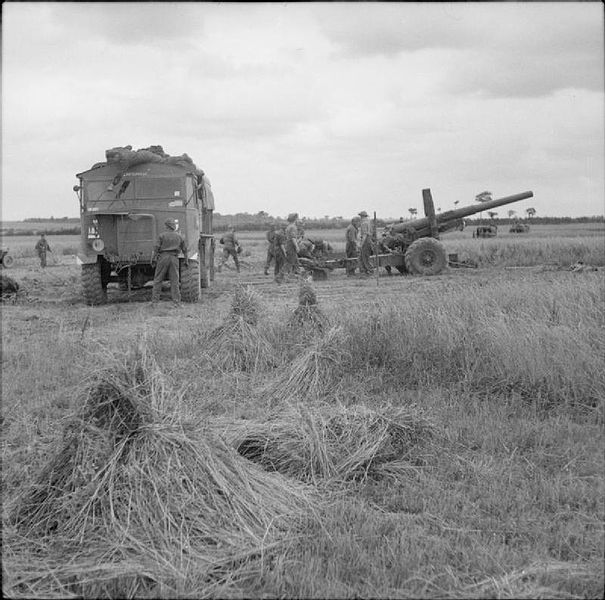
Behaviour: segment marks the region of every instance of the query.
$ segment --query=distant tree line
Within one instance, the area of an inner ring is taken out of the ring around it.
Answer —
[[[501,218],[484,218],[466,219],[467,222],[472,222],[473,225],[485,225],[489,224],[504,225],[508,225],[515,221],[521,221],[533,224],[545,224],[549,225],[558,224],[583,223],[601,223],[605,222],[605,216],[602,215],[582,217],[524,217],[516,216]]]
[[[75,217],[66,217],[56,218],[52,216],[48,218],[34,217],[36,218],[27,218],[22,221],[26,223],[31,222],[49,222],[53,223],[58,222],[66,222],[79,223],[79,218]]]
[[[213,220],[214,230],[218,232],[226,231],[230,227],[234,227],[240,231],[264,231],[273,223],[286,223],[286,217],[273,217],[262,211],[256,214],[238,213],[231,215],[225,215],[215,212]],[[2,228],[0,232],[3,236],[27,236],[38,235],[43,232],[47,235],[80,235],[80,225],[68,226],[56,226],[60,223],[79,223],[79,219],[65,217],[58,219],[52,218],[34,218],[24,219],[23,223],[52,223],[54,227],[47,229],[43,227],[20,228],[16,227]],[[490,223],[498,225],[507,225],[517,220],[537,224],[601,223],[605,222],[605,216],[601,215],[586,217],[520,217],[515,216],[499,218],[495,216],[488,218],[465,219],[467,224],[478,225],[485,225]],[[321,218],[300,217],[300,221],[305,229],[343,229],[350,223],[350,219],[341,216],[333,217],[326,216]],[[400,219],[387,219],[377,218],[376,223],[379,229]]]
[[[55,229],[44,229],[43,227],[27,229],[29,228],[2,228],[0,232],[2,236],[28,236],[39,235],[41,232],[48,236],[55,235],[80,235],[81,229],[79,225],[78,226]]]

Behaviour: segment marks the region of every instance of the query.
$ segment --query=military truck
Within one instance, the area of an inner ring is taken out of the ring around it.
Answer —
[[[186,154],[176,157],[167,156],[159,145],[135,152],[129,146],[106,151],[106,161],[76,175],[80,183],[74,187],[80,203],[81,240],[77,258],[82,270],[82,284],[86,302],[92,306],[108,302],[107,287],[110,282],[117,282],[122,290],[130,290],[142,287],[154,278],[153,248],[167,218],[176,220],[178,231],[185,237],[188,251],[188,266],[184,261],[184,256],[179,256],[182,301],[187,302],[199,301],[201,288],[205,288],[213,278],[214,251],[213,224],[214,198],[209,180]]]
[[[478,226],[473,233],[473,238],[489,238],[497,236],[497,232],[498,230],[497,225],[493,224],[488,225]]]
[[[509,233],[528,233],[530,229],[529,225],[518,221],[516,221],[511,224],[509,231]]]

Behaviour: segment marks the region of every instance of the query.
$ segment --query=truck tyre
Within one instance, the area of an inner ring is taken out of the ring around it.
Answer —
[[[412,274],[429,275],[435,275],[441,273],[447,265],[447,258],[445,249],[439,241],[433,238],[422,238],[413,242],[406,251],[404,258],[407,271]]]
[[[198,261],[193,260],[189,260],[187,266],[181,262],[181,301],[190,303],[199,301],[200,297],[200,273]]]
[[[86,302],[89,305],[99,305],[105,303],[107,299],[106,290],[102,285],[101,266],[99,262],[95,263],[82,265],[82,285]]]
[[[2,259],[2,265],[6,268],[11,268],[14,264],[14,258],[10,255],[6,254]]]

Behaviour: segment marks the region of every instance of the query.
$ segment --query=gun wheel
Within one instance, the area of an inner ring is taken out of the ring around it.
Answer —
[[[447,265],[447,258],[445,249],[439,241],[433,238],[422,238],[413,242],[409,247],[405,253],[404,259],[407,271],[412,274],[427,275],[435,275],[441,273]]]

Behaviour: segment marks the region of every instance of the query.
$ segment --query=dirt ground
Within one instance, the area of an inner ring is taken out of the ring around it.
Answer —
[[[512,286],[517,281],[525,281],[529,278],[544,281],[563,282],[589,273],[576,273],[548,265],[529,267],[481,268],[448,268],[440,275],[429,277],[402,275],[394,270],[390,277],[382,268],[379,275],[366,278],[348,277],[343,269],[335,269],[329,273],[327,280],[312,282],[319,303],[327,306],[335,305],[340,307],[381,304],[399,301],[408,294],[431,294],[446,290],[488,285],[496,281],[510,281]],[[81,308],[90,309],[85,304],[80,281],[80,267],[76,262],[75,256],[62,256],[44,269],[40,268],[36,259],[21,259],[12,269],[3,269],[3,273],[16,280],[21,288],[17,298],[4,299],[3,306],[5,310],[4,318],[21,308],[35,309],[49,308],[77,310]],[[244,263],[239,275],[231,265],[216,273],[208,288],[202,290],[201,304],[228,302],[230,295],[238,284],[250,286],[268,302],[297,305],[298,282],[276,284],[271,275],[265,277],[261,264]],[[124,310],[129,303],[138,310],[151,301],[151,282],[141,289],[122,291],[113,283],[108,286],[109,305],[121,305]],[[165,281],[161,297],[167,308],[171,307],[169,285]],[[184,312],[195,311],[195,305],[183,305]],[[104,307],[95,307],[101,312]]]

